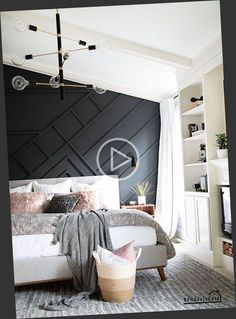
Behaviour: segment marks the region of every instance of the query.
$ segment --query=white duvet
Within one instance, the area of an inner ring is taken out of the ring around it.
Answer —
[[[59,242],[55,245],[52,244],[53,234],[38,234],[36,235],[22,235],[12,236],[13,254],[14,259],[24,258],[43,257],[62,255],[61,254]],[[155,231],[152,227],[144,226],[122,226],[120,227],[115,227],[109,228],[113,249],[117,249],[124,245],[133,240],[135,241],[134,246],[142,246],[155,245],[157,240]]]

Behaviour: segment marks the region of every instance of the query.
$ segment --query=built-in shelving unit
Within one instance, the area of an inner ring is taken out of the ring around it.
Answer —
[[[203,94],[202,83],[199,79],[199,82],[193,84],[183,89],[180,93],[180,97],[182,125],[183,147],[184,172],[185,186],[185,191],[189,192],[194,191],[193,185],[199,182],[201,176],[207,174],[207,162],[200,162],[200,145],[205,144],[206,146],[206,136],[205,129],[202,129],[201,125],[205,125],[205,102],[195,107],[192,107],[190,99],[193,97],[200,98]],[[190,132],[188,127],[191,123],[199,126],[199,130],[195,132]]]
[[[223,167],[228,159],[217,159],[216,135],[217,134],[226,132],[223,81],[223,65],[219,64],[207,72],[199,72],[199,78],[195,77],[193,83],[191,80],[188,86],[182,86],[179,94],[182,131],[183,164],[184,168],[184,195],[183,193],[185,211],[181,218],[184,219],[185,229],[186,248],[186,252],[212,265],[219,266],[223,264],[220,259],[221,251],[220,253],[223,235],[221,229],[221,207],[219,189],[219,179],[214,168],[216,165]],[[194,184],[198,184],[201,176],[207,176],[207,192],[195,190]],[[193,108],[191,104],[191,97],[199,98],[203,95],[203,103]],[[205,144],[206,154],[206,161],[201,162],[200,151],[203,146]],[[228,177],[226,169],[222,169],[220,178],[227,183]],[[189,131],[190,126],[195,127],[197,126],[199,130],[195,132]]]

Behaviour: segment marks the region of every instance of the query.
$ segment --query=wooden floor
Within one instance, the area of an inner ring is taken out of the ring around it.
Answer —
[[[209,267],[215,271],[219,273],[227,278],[231,280],[234,280],[234,273],[233,273],[226,269],[222,267],[215,267],[211,266],[206,263],[203,263],[202,260],[200,260],[192,256],[190,257],[201,263]],[[173,241],[172,241],[175,247],[176,251],[178,251],[184,253],[184,241],[178,238],[174,238]]]

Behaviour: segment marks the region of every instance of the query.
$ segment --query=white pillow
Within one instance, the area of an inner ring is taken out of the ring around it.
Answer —
[[[105,249],[98,245],[97,252],[98,255],[102,264],[115,265],[122,265],[131,263],[128,260],[114,254],[110,251],[106,249]]]
[[[118,203],[114,201],[114,198],[116,198],[116,194],[114,194],[113,182],[110,177],[107,177],[103,176],[103,179],[95,183],[91,184],[77,183],[73,182],[72,185],[72,192],[77,192],[92,189],[92,190],[96,190],[98,195],[98,208],[113,209],[120,209],[119,200]],[[109,187],[109,183],[110,185],[112,181],[112,187]]]
[[[40,184],[36,181],[33,181],[33,186],[34,192],[54,193],[65,194],[66,194],[70,193],[72,184],[71,180],[67,180],[65,181],[60,183],[52,184]]]
[[[91,189],[95,189],[93,185],[81,183],[74,183],[73,181],[72,186],[72,192],[78,192]]]
[[[114,190],[113,187],[109,187],[108,184],[111,181],[107,179],[103,179],[105,180],[102,180],[93,184],[93,187],[95,187],[98,193],[99,200],[99,204],[100,208],[113,209],[117,209],[121,208],[118,206],[117,208],[117,203],[115,203],[114,198],[115,196],[116,198],[116,194],[114,194]]]
[[[26,185],[20,186],[14,188],[10,188],[10,193],[14,193],[19,192],[19,193],[32,192],[32,186],[33,182],[30,182],[30,183]]]

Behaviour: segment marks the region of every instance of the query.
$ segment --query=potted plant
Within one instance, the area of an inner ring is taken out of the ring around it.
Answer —
[[[151,183],[147,181],[146,182],[142,181],[144,182],[139,182],[133,187],[131,187],[131,190],[137,195],[138,199],[138,204],[141,205],[145,205],[146,203],[146,195],[148,195],[152,193],[153,192],[150,192],[152,188],[153,187]]]
[[[226,158],[228,157],[227,147],[228,149],[227,141],[227,137],[225,133],[221,133],[223,134],[216,134],[216,141],[218,149],[217,150],[217,154],[219,159]]]

